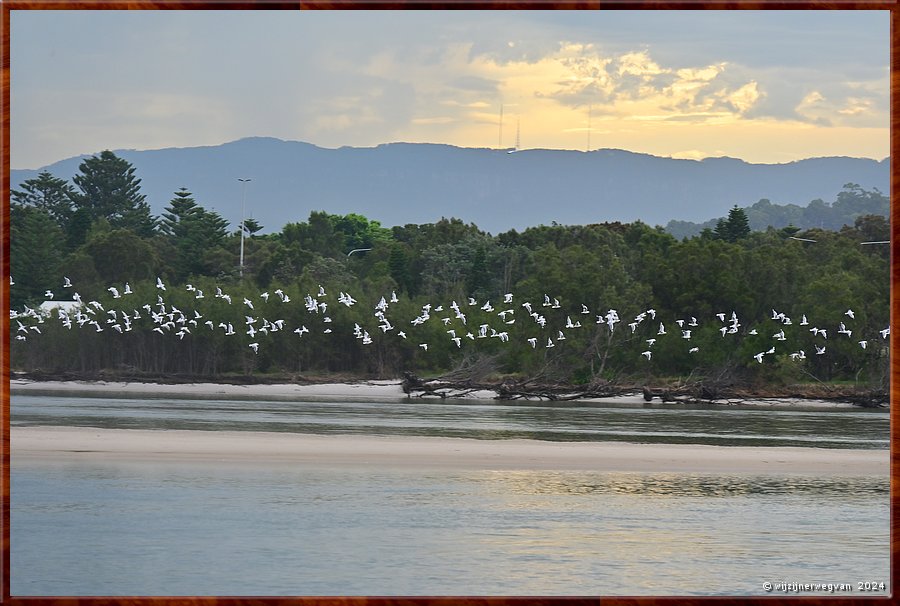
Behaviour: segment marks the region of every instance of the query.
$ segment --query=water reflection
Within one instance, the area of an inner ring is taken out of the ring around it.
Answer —
[[[874,497],[886,497],[889,493],[889,482],[887,478],[876,476],[743,475],[729,475],[713,474],[616,472],[589,474],[581,472],[534,471],[515,471],[492,472],[481,481],[501,493],[519,495],[547,495],[556,496],[597,494],[602,495],[617,494],[628,495],[678,497],[722,497],[768,495],[807,495],[822,498],[858,499],[865,500]]]
[[[14,594],[111,595],[170,594],[417,595],[698,595],[721,594],[762,595],[763,580],[816,578],[820,575],[887,578],[889,570],[889,496],[887,479],[858,477],[728,476],[707,474],[496,471],[421,472],[409,469],[361,469],[134,461],[52,462],[13,460],[12,589]]]

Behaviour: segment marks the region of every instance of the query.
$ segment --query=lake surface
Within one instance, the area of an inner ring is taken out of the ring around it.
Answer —
[[[847,583],[858,597],[857,582],[889,582],[889,486],[887,477],[782,475],[512,471],[448,471],[244,463],[18,459],[12,454],[11,549],[12,595],[830,595],[824,592],[799,594],[766,593],[763,583]],[[617,404],[560,406],[461,402],[362,402],[139,399],[13,395],[12,425],[55,425],[155,429],[233,430],[556,440],[652,442],[882,449],[888,446],[888,416],[885,411],[820,409],[766,409]]]

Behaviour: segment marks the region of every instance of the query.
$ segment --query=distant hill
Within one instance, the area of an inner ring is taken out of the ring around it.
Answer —
[[[803,229],[819,228],[837,231],[846,225],[852,226],[857,218],[864,215],[890,216],[890,198],[875,187],[871,192],[853,184],[838,193],[833,202],[828,202],[818,199],[812,201],[806,206],[791,204],[782,205],[772,204],[770,200],[763,199],[750,206],[744,208],[749,221],[750,227],[753,231],[765,231],[768,227],[781,228],[790,225]],[[699,235],[704,229],[715,229],[719,220],[727,217],[723,215],[701,223],[677,220],[670,221],[665,227],[667,232],[680,239]]]
[[[815,158],[783,164],[753,164],[731,158],[711,158],[700,161],[671,159],[613,149],[587,152],[533,149],[509,153],[505,150],[454,147],[449,145],[394,143],[368,148],[325,149],[307,143],[267,138],[247,138],[217,146],[150,150],[112,150],[133,164],[154,214],[160,214],[180,187],[189,189],[200,204],[223,215],[234,227],[241,218],[241,190],[237,178],[252,178],[246,189],[246,214],[263,224],[263,232],[279,231],[287,222],[306,220],[311,210],[325,210],[334,214],[360,213],[386,226],[434,222],[442,217],[456,217],[493,233],[550,223],[571,224],[640,220],[651,225],[663,225],[673,219],[694,222],[724,215],[736,204],[743,207],[765,198],[776,204],[806,204],[813,199],[833,200],[844,184],[854,182],[867,189],[889,190],[889,161],[841,157]],[[13,189],[45,168],[59,178],[72,179],[85,155],[33,170],[11,170]]]

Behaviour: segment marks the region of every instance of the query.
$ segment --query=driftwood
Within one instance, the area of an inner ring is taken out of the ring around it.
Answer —
[[[580,389],[576,386],[555,384],[537,384],[529,386],[528,384],[514,384],[504,383],[496,388],[497,394],[496,399],[502,400],[533,399],[555,401],[568,401],[619,396],[634,393],[634,388],[608,385],[604,386],[588,386]]]
[[[807,386],[803,388],[757,388],[730,381],[701,380],[688,384],[657,387],[598,382],[583,386],[531,380],[515,382],[506,381],[500,383],[440,378],[425,380],[410,372],[404,372],[401,385],[404,392],[408,397],[460,398],[478,391],[495,391],[494,399],[503,401],[530,400],[561,402],[632,395],[640,392],[647,403],[658,399],[663,403],[702,404],[739,404],[749,400],[795,398],[802,399],[817,399],[850,403],[863,407],[885,407],[890,399],[886,390],[845,388],[826,390]]]
[[[739,404],[751,400],[778,400],[782,399],[819,400],[850,403],[857,406],[869,408],[881,408],[889,406],[889,393],[882,389],[858,388],[817,388],[808,386],[803,388],[753,388],[744,386],[712,387],[704,385],[686,387],[642,388],[644,400],[650,402],[657,398],[664,403],[714,404],[719,403]]]
[[[567,401],[606,397],[619,396],[634,393],[635,388],[604,384],[592,385],[581,388],[564,384],[537,383],[530,380],[516,383],[504,382],[500,384],[467,380],[449,380],[443,377],[426,381],[411,372],[404,372],[401,386],[407,397],[429,397],[452,398],[462,397],[477,391],[494,391],[496,400],[534,400]]]
[[[413,373],[405,371],[401,383],[401,387],[404,393],[409,397],[428,397],[428,396],[444,398],[460,398],[479,390],[479,388],[440,380],[430,381],[425,381]]]
[[[644,386],[642,390],[644,401],[651,402],[657,398],[663,403],[704,404],[715,404],[719,403],[738,404],[749,398],[737,392],[716,390],[715,392],[707,389],[661,388],[651,388]]]
[[[676,402],[682,402],[693,403],[697,401],[693,396],[678,394],[667,388],[663,389],[652,389],[646,386],[642,389],[644,401],[650,402],[655,398],[659,398],[663,403]]]

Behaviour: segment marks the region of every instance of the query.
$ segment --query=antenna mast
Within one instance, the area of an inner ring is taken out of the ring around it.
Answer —
[[[520,122],[518,116],[517,118],[517,129],[516,136],[515,149],[519,151],[520,145]]]
[[[498,149],[502,149],[502,141],[503,119],[503,104],[501,103],[500,113],[499,126],[499,132]]]
[[[587,138],[587,152],[590,152],[591,148],[591,127],[592,107],[592,103],[589,107],[588,121]]]

